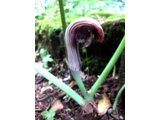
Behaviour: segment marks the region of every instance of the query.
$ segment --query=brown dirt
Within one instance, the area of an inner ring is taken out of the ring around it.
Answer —
[[[44,78],[38,74],[36,74],[35,79],[35,119],[38,120],[44,120],[41,114],[44,110],[49,110],[53,104],[56,100],[60,100],[64,107],[60,110],[56,111],[56,115],[54,117],[55,120],[103,120],[117,120],[106,113],[105,115],[101,116],[100,117],[95,109],[94,108],[93,112],[88,114],[84,112],[80,106],[73,100],[69,97],[66,97],[66,95],[59,88],[52,84],[51,84]],[[102,99],[101,95],[105,92],[109,98],[112,105],[117,94],[117,93],[121,86],[119,82],[117,81],[120,79],[115,79],[109,76],[106,79],[99,89],[98,89],[96,95],[95,93],[94,100],[96,104],[97,104],[100,99]],[[62,62],[57,66],[51,64],[52,68],[53,68],[51,72],[54,75],[62,80],[68,77],[69,73],[65,66],[63,62]],[[87,90],[89,90],[91,86],[96,82],[97,76],[93,75],[87,76],[89,75],[83,75],[83,81]],[[125,109],[124,102],[125,104],[124,97],[125,97],[124,93],[123,93],[119,100],[117,107],[116,114],[125,117]],[[81,94],[79,89],[77,85],[76,84],[71,88],[73,89],[80,94]],[[67,84],[68,84],[72,82],[70,78],[69,80],[65,81],[63,81]],[[46,88],[46,90],[43,89]]]

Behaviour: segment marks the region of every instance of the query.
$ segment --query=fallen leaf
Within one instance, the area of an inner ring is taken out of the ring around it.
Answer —
[[[105,114],[107,111],[111,106],[110,100],[109,99],[106,94],[105,92],[102,96],[102,98],[98,103],[98,112],[100,116]]]
[[[73,81],[69,83],[68,85],[71,89],[74,85],[74,81]]]
[[[60,100],[56,100],[52,106],[53,109],[54,107],[55,112],[59,110],[63,109],[63,105]]]

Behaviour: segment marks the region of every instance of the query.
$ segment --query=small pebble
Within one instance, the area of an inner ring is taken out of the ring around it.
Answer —
[[[109,108],[107,112],[108,114],[112,114],[112,110],[113,112],[112,108]]]
[[[124,120],[123,116],[120,115],[120,120]]]

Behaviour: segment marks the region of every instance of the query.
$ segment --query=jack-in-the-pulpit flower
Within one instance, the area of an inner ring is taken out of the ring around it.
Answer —
[[[89,46],[91,44],[93,36],[94,34],[95,39],[100,42],[103,42],[104,38],[104,35],[103,30],[100,24],[95,20],[90,18],[84,17],[74,20],[72,23],[70,23],[66,30],[65,35],[65,41],[67,52],[68,65],[71,70],[74,71],[80,71],[81,69],[81,62],[79,52],[78,46],[77,42],[84,42],[84,44],[83,48],[85,48]]]

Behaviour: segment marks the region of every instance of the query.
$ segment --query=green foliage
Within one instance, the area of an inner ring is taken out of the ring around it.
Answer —
[[[56,113],[55,112],[54,108],[52,108],[48,111],[46,110],[41,113],[41,115],[42,115],[44,119],[49,120],[54,120],[54,117]]]
[[[119,13],[124,11],[125,1],[123,0],[119,1],[115,0],[82,0],[65,0],[64,3],[64,7],[66,15],[66,17],[77,16],[84,16],[89,13],[97,12],[102,11],[116,13],[120,14]],[[58,1],[56,0],[36,0],[36,15],[40,15],[44,13],[45,16],[49,15],[49,17],[47,18],[57,17],[58,14],[59,16],[59,12]],[[37,4],[41,4],[41,6],[39,5]]]
[[[116,14],[117,12],[112,11],[115,6],[118,5],[120,7],[124,8],[124,1],[119,2],[115,0],[87,0],[83,1],[75,0],[65,0],[64,3],[64,10],[66,19],[66,23],[68,24],[75,19],[79,18],[80,17],[84,17],[84,16],[93,18],[104,17],[106,18],[112,15],[112,14]],[[46,0],[44,3],[44,0],[36,0],[36,9],[35,24],[36,24],[35,28],[36,30],[34,31],[38,31],[39,29],[39,34],[42,34],[42,32],[47,30],[48,28],[48,34],[50,34],[50,31],[53,31],[53,29],[62,28],[61,21],[59,6],[58,1],[56,0]],[[41,4],[41,7],[38,7],[38,4]],[[38,34],[36,32],[36,40]],[[121,14],[122,9],[118,14]],[[117,4],[119,3],[121,3],[121,5]]]
[[[41,48],[40,53],[39,53],[42,60],[43,64],[45,68],[48,68],[48,62],[53,62],[55,60],[52,59],[50,54],[47,54],[47,50],[46,50],[43,48]],[[51,69],[52,68],[47,69],[50,71]]]
[[[125,20],[125,14],[121,14],[119,15],[115,14],[110,16],[104,21],[107,22],[119,20],[122,19],[120,20]]]

